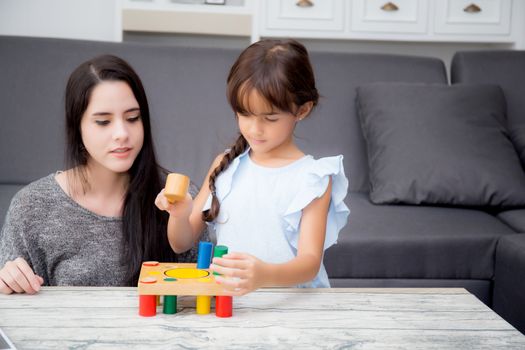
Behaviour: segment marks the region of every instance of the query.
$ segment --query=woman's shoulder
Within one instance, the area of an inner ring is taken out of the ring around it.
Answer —
[[[36,199],[49,199],[55,196],[59,189],[58,184],[55,179],[56,174],[53,173],[32,182],[27,185],[18,191],[13,198],[13,201],[18,201],[22,202],[29,201],[33,201]]]
[[[40,208],[48,208],[56,199],[58,192],[61,190],[54,178],[55,172],[30,183],[18,191],[11,200],[9,211],[10,216],[25,215],[30,211],[38,210]]]

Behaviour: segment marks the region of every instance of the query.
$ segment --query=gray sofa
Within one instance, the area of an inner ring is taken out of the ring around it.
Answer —
[[[305,151],[319,157],[343,153],[346,173],[350,182],[347,203],[351,209],[350,221],[340,234],[338,243],[326,252],[325,262],[333,287],[465,287],[488,305],[506,311],[511,303],[520,307],[500,313],[523,332],[525,328],[525,302],[509,279],[523,277],[525,269],[505,269],[506,247],[497,243],[507,240],[523,239],[525,230],[524,206],[447,205],[447,203],[411,205],[406,203],[372,204],[369,194],[370,186],[368,151],[371,145],[364,136],[356,100],[356,88],[376,82],[397,82],[431,84],[439,89],[448,85],[447,74],[444,63],[438,59],[430,58],[374,54],[350,54],[313,52],[311,56],[321,96],[320,104],[311,117],[295,130],[299,143]],[[212,159],[233,141],[235,120],[225,98],[225,81],[228,69],[240,51],[235,50],[209,49],[14,37],[0,37],[0,103],[2,110],[0,133],[0,218],[2,222],[13,194],[27,183],[63,167],[63,91],[69,73],[81,62],[98,54],[109,53],[121,56],[133,65],[143,80],[149,98],[154,136],[160,161],[165,168],[188,174],[196,183],[200,183]],[[510,97],[509,112],[525,121],[523,101],[515,92],[525,93],[525,78],[520,84],[503,90],[505,97]],[[475,82],[476,71],[469,73],[470,62],[459,53],[453,64],[452,82]],[[500,84],[499,74],[512,78],[512,72],[503,72],[497,67],[481,66],[483,76],[491,68],[494,76],[487,76],[488,82]],[[523,72],[525,59],[521,55],[517,62]],[[512,112],[514,97],[519,102]],[[524,249],[519,249],[518,256],[523,257]]]

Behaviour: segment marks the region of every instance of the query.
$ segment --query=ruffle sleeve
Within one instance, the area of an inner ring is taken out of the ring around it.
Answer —
[[[323,158],[314,161],[307,171],[305,178],[296,194],[288,206],[283,216],[285,223],[285,232],[287,239],[296,250],[298,246],[299,228],[303,209],[316,198],[322,197],[326,190],[331,176],[332,180],[332,187],[331,200],[328,212],[324,250],[336,243],[340,230],[346,225],[350,211],[343,201],[347,194],[348,186],[348,181],[344,173],[343,160],[343,155]]]

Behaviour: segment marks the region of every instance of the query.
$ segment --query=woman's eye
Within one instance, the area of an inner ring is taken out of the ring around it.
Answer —
[[[128,118],[128,121],[133,123],[134,122],[138,121],[141,117],[139,114],[138,116],[136,116]]]
[[[95,120],[95,122],[97,125],[104,126],[109,124],[109,120]]]
[[[266,120],[270,122],[276,122],[279,120],[276,118],[270,118],[266,117]]]

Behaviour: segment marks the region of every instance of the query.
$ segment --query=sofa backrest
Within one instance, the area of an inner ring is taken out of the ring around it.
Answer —
[[[503,50],[496,50],[494,51],[464,51],[455,53],[452,60],[451,69],[451,83],[478,83],[495,84],[500,85],[505,95],[507,106],[507,117],[511,120],[517,119],[521,120],[525,120],[525,79],[525,51]]]
[[[0,133],[0,197],[0,222],[2,222],[10,197],[17,188],[63,167],[64,151],[64,91],[67,79],[72,70],[83,61],[103,53],[115,54],[127,60],[137,71],[144,83],[150,104],[153,132],[160,163],[167,169],[188,174],[199,186],[213,158],[231,144],[236,134],[235,118],[225,99],[226,77],[230,67],[241,51],[232,49],[173,47],[131,43],[114,43],[0,36],[0,104],[2,111]],[[310,118],[300,123],[296,131],[299,143],[305,151],[317,157],[339,154],[344,154],[346,173],[350,180],[350,189],[356,191],[368,191],[366,151],[354,103],[356,86],[366,83],[380,81],[393,81],[447,83],[443,61],[432,58],[371,54],[352,54],[313,52],[311,56],[321,97],[320,103]]]
[[[454,84],[458,83],[479,84],[495,84],[500,86],[505,96],[507,108],[507,120],[509,125],[510,133],[522,162],[525,168],[525,64],[525,51],[503,50],[495,50],[493,51],[473,51],[457,52],[453,57],[451,67],[451,82]]]

